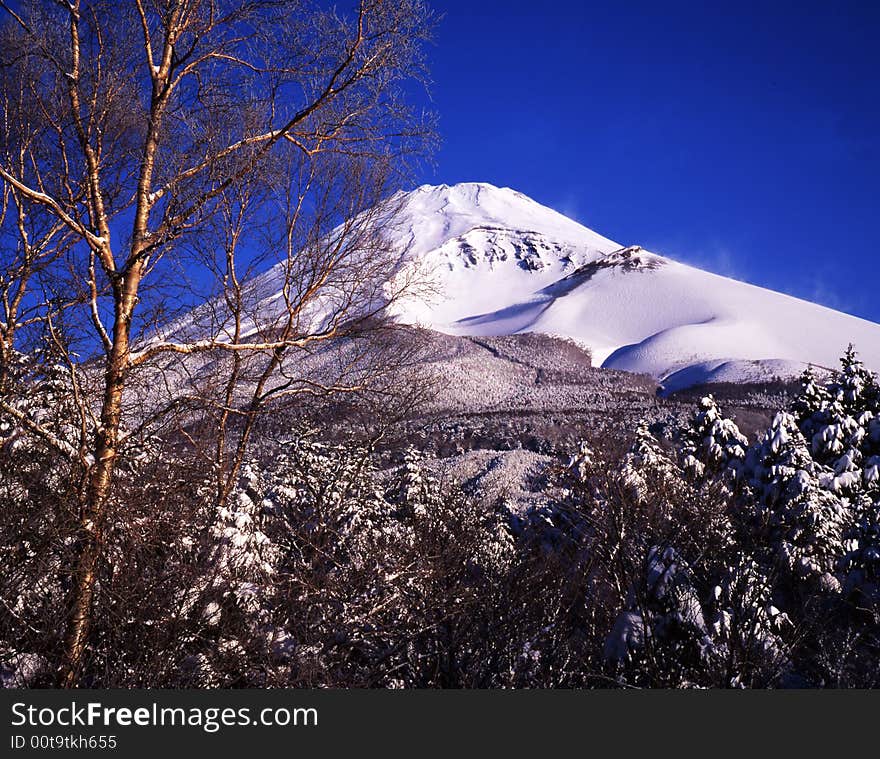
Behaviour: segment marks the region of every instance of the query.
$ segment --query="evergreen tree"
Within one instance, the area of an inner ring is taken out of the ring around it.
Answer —
[[[809,441],[815,433],[817,426],[821,424],[826,415],[831,399],[830,395],[824,384],[819,382],[812,365],[808,365],[801,376],[799,393],[792,404],[792,412],[797,419],[798,425]]]
[[[659,443],[650,430],[646,421],[642,420],[637,427],[633,444],[624,458],[620,467],[620,477],[622,484],[626,487],[634,501],[638,503],[644,502],[653,489],[679,491],[684,485],[680,469]]]
[[[856,418],[867,410],[877,415],[880,399],[880,387],[875,374],[867,370],[859,358],[854,346],[850,343],[840,361],[841,367],[835,374],[833,379],[828,388],[831,398],[848,414]]]
[[[71,450],[76,450],[80,441],[79,412],[69,369],[59,362],[60,357],[53,351],[48,349],[40,354],[25,354],[14,351],[5,369],[5,381],[0,388],[5,403],[32,423],[39,425],[48,432],[63,446],[69,446]],[[4,445],[8,452],[26,445],[31,451],[46,448],[40,439],[27,434],[20,421],[14,414],[0,411],[0,445]]]
[[[721,475],[723,479],[735,480],[739,475],[749,446],[747,438],[742,434],[734,421],[723,416],[713,397],[710,395],[702,398],[689,426],[685,432],[682,451],[684,470],[699,479],[707,472]]]
[[[414,447],[410,446],[403,453],[402,462],[390,484],[387,493],[389,500],[394,503],[398,504],[412,514],[418,516],[424,516],[430,509],[438,495],[438,484],[435,478],[423,468],[423,457]]]
[[[586,482],[588,475],[593,463],[594,453],[587,441],[583,440],[578,443],[576,451],[570,456],[566,467],[568,472],[576,481],[581,483]]]
[[[810,451],[814,460],[823,470],[818,476],[824,488],[844,498],[854,501],[874,476],[873,456],[880,451],[875,448],[873,432],[878,397],[876,377],[866,370],[851,345],[841,359],[841,368],[824,387],[807,381],[794,405],[800,428],[810,443]]]
[[[788,665],[791,648],[785,639],[792,630],[790,619],[773,604],[773,584],[764,569],[749,557],[741,554],[724,571],[719,582],[713,589],[708,617],[710,633],[713,641],[712,658],[714,666],[719,669],[721,687],[760,687],[770,685],[778,674]]]
[[[875,494],[871,496],[862,496],[856,506],[856,519],[851,534],[851,550],[847,555],[845,563],[846,574],[845,589],[857,596],[857,603],[875,605],[880,604],[880,495]]]
[[[607,661],[630,680],[638,683],[646,673],[651,679],[649,685],[673,687],[688,683],[699,668],[711,643],[691,569],[674,548],[654,545],[648,550],[644,566],[644,575],[630,588],[625,609],[618,616],[605,642],[604,654]]]
[[[833,573],[844,551],[843,538],[847,515],[845,507],[838,497],[822,487],[819,479],[820,469],[813,460],[806,442],[793,416],[785,412],[779,412],[765,435],[750,452],[751,489],[755,499],[760,536],[773,557],[797,577],[816,579],[826,591],[839,588]]]

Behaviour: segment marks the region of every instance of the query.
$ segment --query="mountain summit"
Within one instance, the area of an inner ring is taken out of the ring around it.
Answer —
[[[798,375],[807,363],[832,368],[848,342],[854,342],[869,368],[880,370],[880,325],[783,294],[707,272],[632,246],[620,245],[513,190],[480,183],[421,187],[405,195],[403,215],[394,235],[409,246],[408,260],[429,270],[440,295],[430,302],[409,300],[395,314],[402,321],[457,335],[500,335],[534,332],[567,337],[590,349],[597,365],[650,375],[671,390],[707,381],[753,381]]]

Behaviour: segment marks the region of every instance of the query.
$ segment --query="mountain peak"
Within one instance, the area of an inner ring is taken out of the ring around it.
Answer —
[[[595,361],[609,367],[650,375],[671,385],[709,380],[797,374],[806,363],[832,367],[847,341],[856,341],[868,366],[880,369],[880,326],[798,299],[712,274],[645,251],[637,246],[624,247],[512,189],[474,182],[454,185],[424,185],[405,195],[401,224],[409,258],[433,272],[441,297],[430,303],[407,303],[398,311],[399,319],[457,335],[496,335],[531,332],[570,337],[590,350]]]
[[[812,303],[690,267],[634,246],[623,246],[512,189],[476,182],[423,186],[396,196],[395,216],[381,227],[392,248],[400,251],[395,277],[415,281],[430,275],[431,285],[393,303],[389,309],[400,321],[458,335],[493,336],[533,332],[569,338],[589,350],[595,362],[609,368],[650,375],[671,388],[707,381],[747,381],[797,375],[806,363],[832,368],[847,342],[855,342],[867,367],[880,370],[880,326]],[[260,298],[260,319],[270,321],[284,302],[279,296],[281,267],[266,272],[251,283]],[[187,324],[171,327],[193,334],[199,330]]]
[[[424,184],[416,188],[412,193],[422,193],[444,195],[455,195],[469,197],[478,197],[480,193],[494,193],[492,192],[521,194],[510,188],[497,186],[486,182],[462,182],[450,185],[445,183],[436,185],[428,184]]]
[[[552,209],[542,205],[517,190],[481,182],[467,182],[457,184],[423,185],[410,192],[402,194],[403,206],[401,218],[397,224],[403,241],[411,245],[411,253],[417,256],[438,248],[451,240],[462,236],[475,229],[488,228],[538,234],[562,243],[607,253],[621,246]]]

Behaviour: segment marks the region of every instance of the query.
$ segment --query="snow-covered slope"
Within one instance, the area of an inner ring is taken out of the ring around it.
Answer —
[[[672,389],[707,381],[751,381],[798,374],[807,362],[824,367],[835,366],[847,343],[854,342],[868,367],[880,371],[880,325],[779,293],[720,276],[632,247],[623,247],[514,191],[485,184],[463,184],[454,186],[421,187],[407,196],[404,219],[398,232],[401,242],[410,242],[409,258],[428,268],[441,293],[433,302],[411,300],[398,308],[398,318],[452,334],[489,335],[538,332],[569,337],[592,350],[594,361],[607,367],[652,375]]]

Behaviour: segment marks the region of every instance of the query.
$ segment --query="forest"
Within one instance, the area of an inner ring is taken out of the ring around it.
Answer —
[[[93,687],[714,687],[876,687],[880,595],[880,386],[850,347],[827,382],[808,371],[790,403],[751,444],[709,394],[680,426],[643,423],[618,435],[591,439],[588,428],[580,445],[559,447],[539,504],[523,509],[505,499],[483,500],[439,473],[436,456],[411,446],[378,452],[362,444],[324,441],[313,427],[289,417],[260,437],[259,454],[246,461],[228,499],[218,509],[210,471],[179,441],[154,439],[118,475],[108,553],[101,563],[93,630],[82,677]],[[45,445],[19,435],[5,419],[1,476],[4,622],[0,634],[5,685],[51,685],[62,649],[56,622],[66,603],[76,476],[69,462]],[[28,414],[62,431],[70,392],[62,372],[34,378],[23,363]]]

